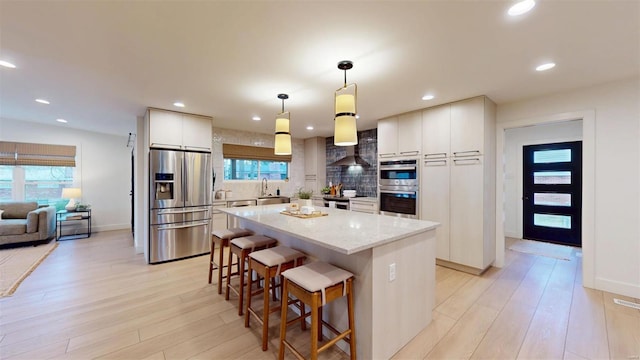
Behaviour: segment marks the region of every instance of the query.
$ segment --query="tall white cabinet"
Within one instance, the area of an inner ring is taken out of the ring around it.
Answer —
[[[474,273],[483,272],[495,259],[495,130],[496,106],[489,98],[482,96],[422,110],[422,163],[420,192],[421,196],[421,218],[441,222],[441,227],[436,231],[437,239],[437,250],[436,255],[439,264]]]
[[[384,119],[378,120],[378,155],[380,158],[401,156],[419,155],[421,149],[422,121],[422,114],[420,110]]]
[[[305,160],[305,190],[313,190],[313,194],[321,194],[321,190],[326,184],[326,139],[322,137],[313,137],[304,140],[305,148],[304,156]]]

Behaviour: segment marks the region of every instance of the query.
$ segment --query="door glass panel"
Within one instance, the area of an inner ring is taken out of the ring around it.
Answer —
[[[533,151],[533,159],[535,164],[546,163],[571,162],[571,149],[562,149],[558,150]]]
[[[537,226],[557,228],[567,229],[571,229],[571,216],[560,215],[544,214],[540,214],[534,213],[534,225]]]
[[[559,193],[534,193],[534,205],[560,206],[564,206],[569,207],[571,206],[571,194]]]
[[[534,174],[534,184],[571,184],[571,171],[535,171]]]

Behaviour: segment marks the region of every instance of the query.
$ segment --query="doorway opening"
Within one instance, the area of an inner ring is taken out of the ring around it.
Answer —
[[[533,145],[523,146],[523,238],[560,244],[581,247],[582,171],[582,141],[577,141],[569,142]]]

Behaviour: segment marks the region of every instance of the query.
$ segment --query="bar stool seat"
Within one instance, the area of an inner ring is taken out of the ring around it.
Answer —
[[[209,276],[208,283],[212,284],[212,276],[213,270],[218,269],[218,294],[222,294],[223,269],[232,264],[223,265],[224,255],[223,257],[224,248],[229,246],[229,241],[235,238],[253,235],[252,231],[240,228],[230,228],[228,229],[216,229],[212,231],[210,259],[209,264]],[[214,259],[214,252],[216,243],[219,243],[219,251],[218,262],[216,263]]]
[[[354,275],[347,271],[327,263],[318,261],[284,271],[281,276],[284,277],[281,315],[279,359],[284,359],[285,347],[292,351],[298,358],[303,358],[302,354],[286,340],[286,329],[289,324],[298,321],[304,322],[308,315],[302,311],[300,316],[287,322],[287,308],[289,293],[311,307],[311,359],[316,360],[319,353],[325,350],[340,340],[348,342],[352,360],[356,359],[355,325],[354,321],[353,300],[353,283]],[[322,319],[322,308],[325,304],[347,295],[347,307],[349,328],[341,333]],[[322,325],[324,325],[337,336],[318,349],[318,343],[322,338]]]
[[[284,246],[276,246],[276,247],[255,251],[249,254],[249,260],[248,275],[250,279],[254,270],[258,275],[258,281],[264,278],[264,286],[252,292],[252,286],[253,281],[249,280],[247,288],[247,297],[245,309],[245,327],[249,327],[250,319],[252,314],[262,326],[262,351],[268,350],[268,335],[269,315],[280,310],[280,304],[274,307],[270,307],[269,300],[269,288],[273,292],[273,296],[275,301],[275,291],[277,287],[276,283],[270,281],[276,277],[281,277],[281,272],[294,267],[302,265],[306,257],[305,254],[294,249]],[[263,294],[263,304],[262,317],[257,311],[251,307],[252,297],[261,293]]]
[[[243,306],[244,286],[245,280],[244,276],[245,270],[245,264],[251,252],[264,249],[275,246],[277,244],[277,240],[263,235],[249,235],[251,236],[239,237],[230,241],[230,249],[228,257],[228,264],[232,264],[233,255],[237,256],[239,266],[237,272],[232,272],[232,266],[227,266],[225,299],[229,300],[230,289],[238,296],[239,305],[238,312],[239,315],[243,315]],[[236,289],[231,283],[231,278],[234,274],[239,276],[239,285]]]

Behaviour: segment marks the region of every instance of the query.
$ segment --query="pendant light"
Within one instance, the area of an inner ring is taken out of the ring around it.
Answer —
[[[356,105],[357,101],[357,84],[347,84],[346,71],[352,68],[354,64],[350,61],[346,60],[338,63],[338,69],[344,70],[344,86],[334,92],[335,101],[334,137],[334,144],[337,146],[350,146],[358,144],[356,120],[357,109]]]
[[[274,155],[292,155],[291,144],[291,138],[289,125],[290,121],[290,113],[284,111],[284,100],[289,98],[287,94],[278,94],[278,98],[282,100],[282,109],[281,113],[277,114],[275,128],[275,138]]]

